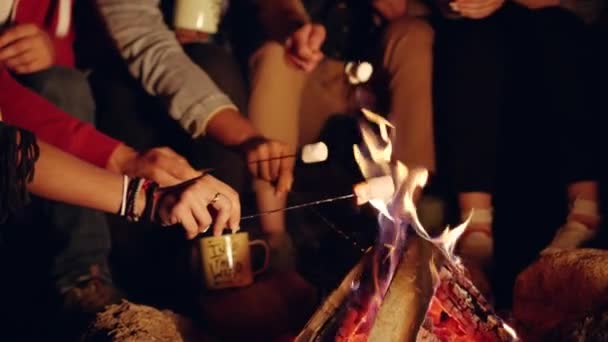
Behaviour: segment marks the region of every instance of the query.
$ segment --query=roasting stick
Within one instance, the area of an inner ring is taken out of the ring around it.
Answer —
[[[348,195],[343,195],[335,197],[332,197],[315,201],[309,202],[304,203],[291,206],[265,211],[249,215],[241,217],[241,221],[259,217],[279,212],[283,212],[291,210],[314,206],[326,203],[329,203],[342,200],[353,198],[357,195],[353,194],[346,194]]]
[[[281,208],[265,211],[250,215],[241,217],[241,220],[245,220],[270,214],[280,212],[284,212],[290,210],[308,207],[347,199],[356,198],[359,205],[366,203],[370,200],[389,197],[394,193],[394,187],[392,179],[390,176],[384,176],[369,179],[364,182],[356,184],[353,188],[353,193],[319,200]]]
[[[301,159],[305,164],[309,164],[323,162],[327,159],[328,155],[328,149],[324,142],[317,142],[319,143],[309,144],[302,147],[301,154]],[[218,170],[220,168],[208,168],[199,170],[202,174],[175,186],[188,186],[194,183],[202,178],[207,174],[211,173]],[[266,162],[290,158],[294,158],[298,157],[298,154],[291,154],[278,157],[271,158],[251,161],[246,164],[248,165],[253,164],[261,162]]]
[[[300,153],[302,162],[306,164],[310,164],[323,162],[327,160],[329,152],[326,144],[322,142],[316,142],[318,143],[308,144],[303,146]],[[291,158],[297,158],[299,154],[291,154],[283,156],[251,161],[247,162],[247,165],[249,165],[261,162],[267,162]],[[207,168],[200,170],[202,175],[192,179],[187,182],[194,182],[203,177],[204,175],[218,170],[220,168]]]

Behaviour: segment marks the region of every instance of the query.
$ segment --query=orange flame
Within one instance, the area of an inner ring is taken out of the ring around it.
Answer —
[[[414,201],[414,195],[417,190],[424,188],[428,180],[428,170],[421,168],[409,169],[402,162],[392,159],[392,141],[395,134],[395,126],[381,116],[367,109],[362,109],[362,113],[369,122],[377,126],[379,134],[375,133],[371,126],[365,124],[361,125],[361,131],[363,143],[362,147],[354,145],[353,150],[356,161],[365,179],[382,176],[391,175],[395,186],[397,190],[389,201],[378,199],[370,200],[370,204],[379,211],[380,215],[394,222],[398,218],[409,220],[411,225],[419,236],[436,246],[449,262],[455,263],[459,260],[454,254],[454,248],[459,238],[464,232],[468,224],[469,219],[452,230],[448,226],[442,234],[434,238],[430,236],[419,220]]]

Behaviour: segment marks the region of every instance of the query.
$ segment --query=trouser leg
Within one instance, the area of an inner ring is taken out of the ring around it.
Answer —
[[[384,42],[383,64],[389,79],[388,84],[390,95],[390,120],[396,126],[397,134],[394,149],[395,157],[411,167],[423,167],[435,172],[435,150],[433,125],[432,86],[432,58],[434,33],[430,25],[422,19],[406,17],[391,24],[386,31]]]
[[[34,223],[49,228],[51,232],[51,241],[54,247],[51,274],[59,289],[65,289],[73,286],[77,279],[88,274],[91,265],[99,265],[104,271],[104,276],[109,277],[107,261],[110,250],[110,240],[109,229],[104,215],[99,212],[61,203],[38,199],[39,218]],[[19,81],[69,114],[83,121],[94,123],[95,104],[86,78],[82,73],[74,69],[59,67],[54,67],[45,71],[27,75],[20,76]]]

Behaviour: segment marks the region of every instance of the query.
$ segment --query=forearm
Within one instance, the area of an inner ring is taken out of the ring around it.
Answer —
[[[259,19],[262,26],[271,39],[282,41],[303,24],[309,22],[310,18],[301,0],[258,0],[257,2]]]
[[[120,174],[112,173],[89,164],[65,153],[39,140],[40,156],[35,168],[34,179],[28,186],[29,191],[42,197],[71,204],[111,213],[117,213],[120,209],[122,198],[123,178]],[[141,193],[137,207],[143,208],[144,197]]]
[[[233,105],[228,96],[222,92],[208,75],[187,56],[172,30],[166,25],[157,0],[97,0],[98,9],[118,50],[128,65],[130,72],[142,85],[149,94],[160,97],[167,104],[169,113],[181,126],[195,137],[205,134],[210,116],[220,107]]]
[[[65,151],[100,167],[106,167],[110,156],[119,144],[119,142],[101,133],[89,124],[79,121],[56,107],[35,93],[24,87],[18,82],[0,65],[0,106],[7,124],[26,129],[32,132],[39,138]]]
[[[223,144],[229,146],[239,145],[252,138],[259,135],[257,131],[249,120],[248,120],[235,110],[231,109],[227,109],[218,113],[212,118],[210,120],[207,127],[207,134]]]

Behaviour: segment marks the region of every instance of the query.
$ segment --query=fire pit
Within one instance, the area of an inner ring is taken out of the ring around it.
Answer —
[[[467,277],[458,259],[453,253],[454,246],[466,227],[466,223],[452,230],[447,229],[439,237],[431,237],[418,220],[414,203],[415,193],[426,184],[428,173],[422,169],[409,169],[401,163],[392,159],[392,144],[394,128],[385,118],[363,109],[365,120],[360,124],[363,143],[354,147],[355,158],[369,186],[387,178],[393,182],[394,193],[387,195],[385,190],[369,189],[366,194],[377,194],[369,198],[369,203],[377,209],[379,234],[375,246],[368,251],[314,315],[299,335],[295,341],[406,341],[425,340],[448,341],[517,341],[516,333],[496,315],[491,307]]]

